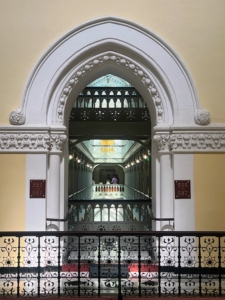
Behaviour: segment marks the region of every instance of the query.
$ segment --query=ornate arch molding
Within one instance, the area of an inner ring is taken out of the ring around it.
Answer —
[[[160,84],[163,91],[167,97],[168,107],[171,107],[173,119],[164,115],[163,122],[167,124],[195,124],[194,116],[200,107],[197,95],[191,79],[187,70],[177,55],[167,44],[154,34],[138,25],[131,22],[115,18],[108,17],[92,21],[73,30],[63,37],[46,52],[35,67],[29,79],[22,98],[20,110],[14,111],[10,117],[11,124],[38,124],[51,125],[53,121],[53,112],[49,111],[49,108],[53,108],[51,96],[59,81],[75,67],[85,60],[88,62],[76,72],[84,72],[84,69],[90,67],[90,62],[94,62],[93,57],[105,51],[120,49],[117,53],[121,55],[115,62],[121,66],[124,62],[127,68],[137,73],[148,88],[154,78]],[[134,62],[123,61],[122,54]],[[163,119],[157,116],[155,125]],[[156,110],[160,110],[158,100],[156,101]],[[152,79],[146,74],[146,70],[152,75]],[[66,88],[73,85],[67,85],[63,93],[67,92]],[[147,101],[153,101],[148,98]],[[165,107],[161,106],[164,111]],[[111,55],[110,59],[113,60]]]
[[[140,26],[131,22],[115,18],[108,17],[93,21],[76,28],[61,38],[48,50],[38,62],[31,74],[26,85],[22,99],[20,109],[13,111],[10,115],[10,122],[14,127],[9,129],[22,137],[30,133],[34,135],[43,134],[43,144],[44,142],[44,134],[65,134],[69,112],[76,95],[92,80],[106,73],[109,69],[115,74],[129,81],[141,92],[151,111],[155,133],[160,135],[162,131],[170,135],[174,133],[171,128],[177,128],[186,132],[192,130],[205,132],[209,129],[198,125],[207,125],[211,122],[209,112],[200,108],[199,100],[189,73],[177,54],[163,41],[156,35]],[[175,150],[174,146],[169,146],[170,150]],[[42,151],[47,151],[44,145]]]
[[[82,89],[91,81],[109,72],[124,78],[133,84],[137,89],[142,91],[142,95],[147,101],[150,111],[153,112],[153,119],[156,124],[161,123],[172,123],[173,118],[171,108],[168,104],[168,98],[158,81],[149,71],[147,68],[131,58],[116,52],[108,51],[87,59],[71,70],[69,73],[58,86],[58,88],[53,95],[53,107],[51,110],[56,110],[54,113],[52,122],[58,124],[66,124],[68,120],[68,116],[70,112],[72,104]]]

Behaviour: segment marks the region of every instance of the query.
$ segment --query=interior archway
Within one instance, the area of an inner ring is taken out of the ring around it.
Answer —
[[[113,18],[106,18],[91,22],[73,30],[56,43],[40,60],[29,78],[22,100],[21,109],[26,116],[26,124],[65,124],[71,105],[68,95],[77,94],[90,82],[106,73],[106,69],[111,68],[110,72],[131,82],[137,89],[141,89],[151,111],[155,110],[155,125],[163,123],[168,125],[190,123],[194,124],[194,113],[200,107],[194,86],[187,70],[179,58],[167,44],[152,33],[137,25],[130,22]],[[59,110],[62,117],[59,118]],[[33,109],[36,105],[35,114]]]
[[[115,222],[117,222],[117,229],[130,231],[131,225],[133,230],[150,230],[151,206],[151,187],[150,160],[147,149],[151,135],[151,122],[149,111],[141,94],[129,83],[123,79],[113,75],[109,74],[97,79],[86,87],[75,100],[70,116],[69,129],[69,146],[71,159],[69,163],[69,223],[67,227],[78,230],[99,230],[104,224],[104,230],[115,230]],[[98,210],[98,218],[94,218],[94,211]],[[136,225],[131,224],[134,217]],[[114,216],[110,219],[109,212]],[[90,185],[92,177],[94,184]],[[79,213],[81,209],[83,213]]]
[[[23,125],[23,130],[32,128],[32,132],[39,135],[41,142],[41,153],[48,154],[45,166],[46,178],[48,178],[48,190],[53,192],[47,196],[47,216],[58,218],[65,214],[60,212],[62,204],[60,199],[68,198],[65,192],[67,185],[67,168],[68,148],[63,148],[67,135],[69,114],[73,104],[73,100],[88,83],[105,74],[111,73],[125,79],[141,92],[151,112],[152,126],[152,134],[161,133],[160,137],[156,136],[155,140],[160,150],[166,150],[164,157],[157,152],[157,148],[153,148],[153,172],[155,176],[153,182],[153,195],[155,203],[155,216],[162,216],[168,211],[173,216],[173,169],[171,169],[171,155],[167,137],[163,133],[168,135],[171,131],[171,127],[181,129],[187,126],[196,126],[195,114],[200,107],[197,95],[191,78],[186,68],[174,51],[163,41],[159,37],[138,25],[131,22],[114,18],[104,18],[90,22],[72,30],[58,41],[44,54],[35,67],[28,80],[22,99],[20,109],[13,112],[10,118],[14,125]],[[165,200],[167,205],[162,204]]]

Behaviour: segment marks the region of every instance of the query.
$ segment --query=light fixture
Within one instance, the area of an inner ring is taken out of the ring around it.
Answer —
[[[74,154],[69,154],[69,160],[72,160],[74,156],[72,155]]]
[[[147,151],[144,151],[142,155],[144,157],[142,158],[146,160],[148,158]]]

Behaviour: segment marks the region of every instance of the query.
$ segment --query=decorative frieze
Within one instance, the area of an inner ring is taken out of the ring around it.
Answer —
[[[0,151],[27,152],[33,151],[38,152],[45,152],[55,150],[62,151],[67,138],[65,134],[47,134],[49,133],[42,134],[38,134],[22,133],[18,134],[12,133],[8,133],[4,134],[0,134]]]
[[[178,133],[172,134],[158,134],[153,137],[153,141],[154,141],[159,151],[163,151],[167,150],[172,151],[199,151],[204,151],[208,152],[215,151],[221,151],[221,150],[225,152],[225,133],[184,133],[180,134]]]
[[[110,62],[116,64],[133,72],[135,76],[140,77],[143,83],[147,86],[150,93],[153,99],[156,108],[157,114],[157,123],[162,122],[164,117],[164,112],[161,98],[155,86],[149,77],[146,73],[145,70],[133,62],[120,55],[112,53],[107,53],[107,55],[103,55],[95,58],[95,59],[89,61],[73,74],[66,84],[61,94],[59,99],[57,112],[58,116],[58,122],[62,122],[63,119],[64,107],[68,97],[72,90],[74,85],[78,83],[79,80],[83,77],[89,72],[103,64]]]

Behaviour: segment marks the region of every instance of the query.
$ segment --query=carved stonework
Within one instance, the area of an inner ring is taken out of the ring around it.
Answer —
[[[174,134],[162,135],[158,134],[153,137],[153,140],[157,146],[158,150],[158,151],[162,151],[166,149],[173,151],[179,150],[184,151],[199,151],[197,150],[206,151],[221,150],[225,151],[225,133],[212,134],[210,133],[202,134],[204,133],[196,134],[192,133],[189,133],[185,134]]]
[[[78,70],[69,80],[66,84],[61,95],[58,103],[58,107],[57,111],[58,115],[58,122],[62,122],[65,103],[74,85],[83,77],[89,72],[95,68],[105,63],[111,62],[121,66],[127,69],[132,72],[138,77],[140,77],[143,83],[147,86],[150,93],[153,99],[158,113],[157,118],[158,123],[163,121],[164,113],[162,101],[158,92],[155,86],[149,77],[141,67],[134,63],[128,60],[123,57],[116,54],[116,55],[112,53],[108,53],[107,55],[100,56],[94,59],[89,61]]]
[[[67,136],[64,134],[47,134],[49,133],[41,134],[30,134],[24,133],[18,134],[14,134],[8,133],[10,134],[0,134],[0,151],[16,151],[21,152],[19,151],[26,152],[33,151],[40,152],[44,151],[44,152],[53,150],[62,151],[64,146],[67,139]]]
[[[57,150],[62,151],[64,147],[65,143],[67,140],[67,136],[63,134],[51,134],[50,139],[50,147],[51,145],[50,149],[53,150]]]
[[[204,109],[200,109],[196,111],[195,116],[195,120],[196,124],[201,125],[206,125],[210,124],[211,120],[210,112]]]
[[[49,142],[49,135],[47,134],[3,134],[1,135],[0,136],[0,149],[3,150],[49,150],[50,143]]]
[[[165,150],[165,147],[168,146],[169,135],[168,134],[166,135],[155,135],[153,138],[153,140],[156,144],[159,151],[161,150]]]
[[[21,125],[25,124],[25,114],[19,109],[15,109],[17,110],[12,111],[10,114],[9,118],[10,124],[15,125]]]

